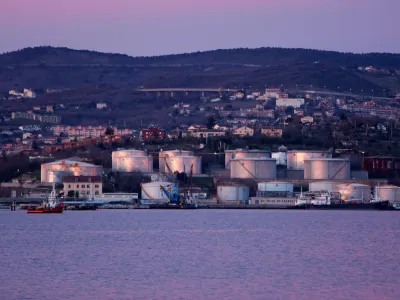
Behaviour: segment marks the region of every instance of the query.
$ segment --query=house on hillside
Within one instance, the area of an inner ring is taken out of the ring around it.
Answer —
[[[278,128],[262,128],[261,130],[261,134],[262,134],[269,137],[282,137],[283,131],[282,129]]]
[[[233,131],[233,135],[242,136],[254,136],[254,129],[251,128],[247,126],[243,126],[238,128]]]

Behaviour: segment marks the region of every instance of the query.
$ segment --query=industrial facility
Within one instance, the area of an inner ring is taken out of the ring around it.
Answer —
[[[319,158],[314,158],[310,159],[304,159],[304,179],[319,180],[348,180],[351,178],[350,167],[350,161],[347,159],[320,158]]]
[[[287,169],[290,170],[304,170],[304,161],[308,159],[319,158],[332,158],[332,153],[328,151],[320,151],[314,150],[310,151],[302,150],[293,150],[287,152]]]
[[[122,172],[153,172],[153,157],[148,155],[145,151],[139,150],[130,149],[128,150],[120,150],[112,152],[112,170]]]
[[[41,182],[52,183],[62,183],[62,178],[65,176],[102,176],[103,168],[100,166],[95,165],[79,161],[66,160],[54,161],[56,162],[46,163],[41,165]]]
[[[180,156],[194,156],[194,152],[193,151],[179,150],[170,150],[168,151],[160,151],[159,154],[159,170],[161,173],[165,173],[169,171],[167,170],[166,169],[166,162],[167,158],[175,157]]]
[[[239,149],[235,150],[225,150],[225,168],[229,170],[230,170],[231,166],[231,160],[237,159],[252,158],[271,158],[271,152],[268,150],[252,150],[242,149]]]
[[[191,156],[174,156],[170,157],[165,158],[165,173],[172,173],[201,174],[201,163],[202,159],[201,157]]]
[[[230,170],[231,178],[252,179],[269,180],[276,179],[276,159],[268,158],[241,158],[239,159],[232,159],[230,162],[231,167]]]

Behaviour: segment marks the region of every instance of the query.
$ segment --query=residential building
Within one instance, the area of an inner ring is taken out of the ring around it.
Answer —
[[[207,126],[205,125],[197,124],[193,124],[188,127],[188,131],[206,130],[207,128]]]
[[[254,129],[251,128],[247,126],[243,126],[238,128],[233,131],[233,135],[244,136],[254,136]]]
[[[103,109],[107,108],[107,103],[103,102],[100,102],[96,103],[96,108],[99,109]]]
[[[278,94],[282,93],[280,92],[282,91],[278,88],[267,88],[265,91],[265,96],[268,98],[276,98],[276,99],[278,98]]]
[[[288,93],[277,93],[276,96],[277,99],[288,99],[289,97]]]
[[[301,122],[304,124],[308,123],[312,123],[314,122],[314,118],[310,116],[306,116],[301,118]]]
[[[190,132],[190,135],[197,138],[216,137],[221,137],[226,135],[226,132],[222,130],[210,129],[206,129],[204,130],[198,130]]]
[[[35,114],[31,112],[27,111],[29,112],[12,112],[12,119],[26,119],[38,121],[44,123],[51,123],[56,124],[61,122],[61,117],[53,115],[49,115]]]
[[[67,135],[70,137],[77,137],[98,138],[104,136],[106,131],[108,127],[106,126],[73,126],[60,125],[52,127],[53,135],[58,136],[62,133]],[[113,130],[115,135],[123,136],[132,135],[132,130],[124,128],[123,129],[115,127],[111,127]]]
[[[299,108],[295,109],[294,110],[294,115],[299,116],[304,116],[304,110],[302,109],[297,109]]]
[[[73,194],[73,192],[78,192],[77,197],[84,197],[92,195],[98,195],[102,194],[102,178],[99,176],[63,176],[62,180],[64,187],[64,196],[68,196],[68,194]]]
[[[283,131],[282,129],[278,128],[264,128],[262,129],[261,130],[261,134],[262,134],[269,137],[282,137]]]
[[[24,89],[23,96],[25,98],[34,98],[36,97],[36,93],[29,89]]]
[[[165,139],[166,135],[166,134],[165,130],[157,128],[158,127],[149,127],[149,128],[141,130],[140,135],[141,139],[144,140],[160,140]]]
[[[276,106],[279,107],[288,107],[290,106],[294,108],[300,108],[300,106],[304,105],[304,99],[300,98],[283,98],[281,99],[277,99],[276,102]]]

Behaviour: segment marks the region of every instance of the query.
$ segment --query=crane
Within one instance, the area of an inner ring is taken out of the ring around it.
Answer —
[[[171,186],[171,191],[168,191],[166,187],[162,186],[160,186],[160,188],[168,198],[168,203],[175,204],[181,204],[182,202],[182,200],[179,194],[178,186],[175,184]]]

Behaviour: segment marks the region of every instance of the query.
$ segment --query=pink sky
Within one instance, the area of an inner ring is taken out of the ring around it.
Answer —
[[[400,8],[400,0],[111,0],[0,0],[1,5],[0,16],[0,52],[8,51],[30,46],[45,45],[64,46],[73,48],[126,53],[133,55],[148,55],[184,52],[219,48],[272,46],[314,48],[360,52],[400,52],[400,36],[397,19]]]

